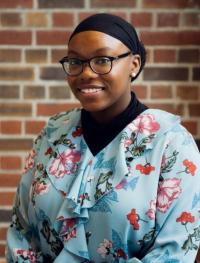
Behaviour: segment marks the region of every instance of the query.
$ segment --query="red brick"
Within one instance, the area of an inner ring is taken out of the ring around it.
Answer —
[[[21,163],[21,158],[16,156],[2,156],[0,157],[1,165],[1,169],[6,170],[12,170],[19,169],[23,168],[21,167],[22,161]]]
[[[167,8],[165,9],[174,8],[180,8],[180,9],[188,7],[192,7],[197,8],[199,6],[200,6],[199,0],[188,1],[188,0],[155,0],[154,1],[150,0],[143,0],[143,8],[162,8]]]
[[[40,99],[45,97],[45,90],[44,86],[37,85],[39,86],[33,85],[29,85],[24,87],[24,92],[23,92],[25,100],[26,99]]]
[[[50,116],[55,114],[59,112],[67,111],[76,107],[80,107],[80,104],[76,103],[60,104],[53,104],[45,103],[47,104],[42,103],[37,105],[37,116]]]
[[[55,31],[41,31],[37,32],[36,38],[37,36],[37,44],[40,45],[66,45],[68,41],[70,33],[71,32],[63,31],[59,31],[53,30]]]
[[[0,106],[0,116],[31,116],[32,110],[32,105],[27,103],[1,103]]]
[[[141,32],[141,39],[145,45],[181,45],[199,45],[200,43],[200,35],[198,31],[194,31],[190,30],[191,31],[180,31],[176,32],[166,31],[165,32],[145,31]]]
[[[198,100],[199,98],[199,94],[198,96],[200,89],[200,88],[197,87],[199,86],[190,86],[192,85],[188,86],[183,85],[181,86],[177,86],[176,89],[176,97],[177,97],[183,100]]]
[[[178,62],[189,63],[199,63],[200,61],[200,50],[198,49],[182,49],[178,51]]]
[[[171,112],[172,114],[183,115],[184,110],[184,106],[181,104],[164,103],[163,103],[146,103],[146,105],[150,108],[155,108],[167,111],[167,112]]]
[[[30,45],[32,41],[32,36],[30,31],[21,31],[7,30],[5,31],[1,30],[0,33],[0,45]]]
[[[1,133],[4,134],[20,134],[21,132],[21,121],[14,121],[9,120],[5,121],[1,121]]]
[[[3,206],[12,205],[14,200],[15,194],[15,192],[0,192],[0,206]]]
[[[53,0],[49,1],[45,0],[38,0],[38,4],[39,8],[80,8],[84,7],[84,1],[82,0],[74,0],[76,1],[68,0]]]
[[[103,0],[105,1],[99,0],[92,0],[91,3],[91,7],[94,8],[120,8],[131,7],[135,7],[136,5],[136,1],[134,0],[122,0],[124,1],[118,0]]]
[[[200,67],[194,67],[192,71],[193,77],[192,75],[193,80],[198,81],[200,80]]]
[[[8,49],[0,49],[0,62],[10,62],[14,63],[15,62],[19,62],[21,59],[21,50],[15,49],[10,49],[6,48]]]
[[[19,9],[24,8],[32,8],[33,6],[33,0],[7,0],[5,1],[1,0],[0,3],[0,8],[21,8]]]
[[[143,79],[147,81],[147,80],[152,81],[166,80],[171,81],[183,81],[188,80],[189,73],[188,72],[188,68],[184,67],[146,67],[144,70],[143,75]]]
[[[169,27],[178,26],[179,24],[179,14],[175,13],[160,13],[158,14],[157,15],[157,26],[160,27]]]
[[[44,127],[46,123],[45,121],[26,121],[25,124],[25,133],[28,134],[39,134],[40,132]]]
[[[60,80],[62,81],[66,79],[66,74],[62,68],[62,67],[63,66],[59,65],[61,67],[44,67],[40,68],[40,78],[43,80],[51,80],[55,81],[56,80]]]
[[[146,99],[147,97],[147,86],[143,85],[135,85],[133,82],[132,90],[136,95],[139,99]]]
[[[200,117],[200,103],[196,103],[198,104],[190,104],[188,105],[189,109],[189,116],[194,117]]]
[[[1,258],[0,259],[0,263],[7,263],[7,261],[5,259]]]
[[[189,13],[182,13],[181,16],[181,21],[183,26],[195,27],[196,25],[196,27],[200,26],[199,12],[193,12]]]
[[[60,27],[72,27],[74,23],[74,15],[73,13],[65,12],[66,13],[62,12],[63,13],[59,12],[57,12],[52,14],[53,26]]]
[[[155,49],[154,52],[154,62],[159,63],[168,63],[175,62],[176,60],[176,51],[171,49]]]
[[[67,48],[63,49],[55,49],[51,50],[51,62],[56,63],[58,63],[60,59],[61,59],[65,56],[67,56]]]
[[[6,27],[13,26],[11,27],[20,26],[22,22],[20,14],[16,13],[4,13],[0,15],[1,19],[1,25],[4,26],[8,26]]]
[[[49,87],[49,92],[51,100],[52,99],[69,99],[70,97],[70,87],[69,89],[66,85],[64,86],[53,86]]]
[[[182,125],[194,136],[195,135],[196,137],[197,133],[197,122],[193,121],[185,120],[186,121],[182,121]]]
[[[4,257],[5,255],[5,244],[0,244],[0,257]]]
[[[34,73],[33,68],[23,67],[1,67],[0,70],[0,80],[33,80],[34,76]]]
[[[172,87],[168,85],[167,86],[165,85],[155,85],[151,86],[151,98],[154,99],[168,99],[172,98]]]
[[[25,52],[25,56],[26,62],[31,63],[42,63],[47,62],[47,50],[42,50],[33,49],[29,50],[26,50]]]
[[[1,187],[16,187],[18,184],[20,180],[21,176],[20,174],[14,174],[16,173],[12,174],[4,173],[0,173],[0,183]]]
[[[33,144],[33,140],[31,139],[0,139],[0,147],[1,151],[19,151],[26,151],[31,149]]]
[[[131,13],[131,22],[136,28],[139,27],[151,27],[152,25],[152,13],[142,12],[141,13],[137,12],[138,13],[134,12],[136,13]]]
[[[3,99],[8,99],[19,98],[19,86],[15,85],[0,85],[0,98]]]
[[[0,241],[5,240],[6,239],[7,231],[8,228],[6,227],[2,227],[4,226],[0,227]]]
[[[40,27],[46,27],[48,24],[47,14],[45,13],[38,13],[32,12],[34,13],[29,13],[25,14],[25,25],[29,27],[39,28]]]

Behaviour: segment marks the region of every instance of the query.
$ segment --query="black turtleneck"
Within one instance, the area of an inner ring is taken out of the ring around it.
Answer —
[[[82,108],[81,114],[81,118],[83,134],[85,140],[90,150],[94,156],[99,152],[113,140],[123,129],[141,113],[148,108],[147,107],[139,101],[133,92],[131,94],[131,100],[127,108],[108,123],[100,123],[96,122],[89,112],[83,109]]]

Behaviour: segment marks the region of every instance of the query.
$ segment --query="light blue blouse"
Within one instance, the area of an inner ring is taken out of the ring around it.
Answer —
[[[7,235],[7,262],[42,262],[69,263],[88,262],[101,263],[106,262],[125,263],[193,263],[197,253],[200,237],[200,155],[192,137],[185,128],[181,126],[179,117],[160,110],[150,109],[145,111],[129,124],[103,149],[94,157],[90,151],[81,132],[80,108],[69,112],[59,114],[51,118],[45,128],[35,141],[34,146],[27,158],[23,176],[19,185],[13,210],[12,222]]]

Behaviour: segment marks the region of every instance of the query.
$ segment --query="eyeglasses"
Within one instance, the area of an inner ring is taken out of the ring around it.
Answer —
[[[64,70],[67,75],[72,76],[76,76],[80,75],[83,71],[83,68],[84,64],[88,64],[92,71],[98,74],[102,75],[107,74],[112,70],[113,62],[114,61],[129,56],[132,52],[129,51],[116,57],[108,56],[98,56],[90,58],[91,59],[84,60],[76,58],[72,58],[66,57],[62,58],[59,62],[61,63]]]

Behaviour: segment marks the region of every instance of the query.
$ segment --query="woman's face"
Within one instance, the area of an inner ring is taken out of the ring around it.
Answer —
[[[97,120],[101,121],[102,116],[106,120],[108,120],[120,113],[127,107],[130,101],[130,95],[131,73],[139,71],[140,63],[140,59],[138,55],[132,55],[113,61],[112,69],[108,74],[102,75],[96,73],[92,71],[88,64],[84,64],[83,72],[77,76],[68,76],[67,79],[73,93],[80,102],[85,110],[89,111]],[[93,31],[85,31],[75,35],[70,41],[68,49],[68,57],[71,58],[88,59],[97,56],[110,56],[115,57],[120,55],[129,51],[129,50],[121,41],[101,32]]]

